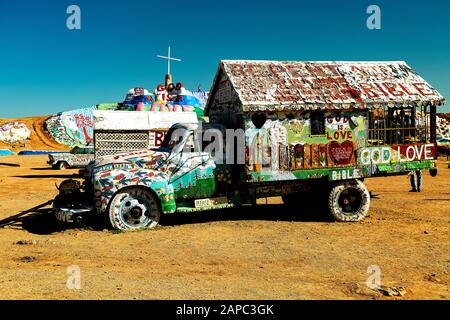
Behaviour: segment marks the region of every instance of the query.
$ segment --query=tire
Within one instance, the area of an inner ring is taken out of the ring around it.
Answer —
[[[59,162],[57,165],[58,169],[60,170],[64,170],[69,168],[69,166],[67,162],[61,161],[63,162]]]
[[[114,196],[110,203],[108,212],[111,225],[115,229],[124,231],[146,229],[150,229],[155,227],[158,225],[162,210],[161,209],[159,199],[149,190],[142,187],[130,187],[121,190]]]
[[[370,193],[364,184],[358,180],[352,181],[345,181],[334,186],[329,193],[328,202],[328,208],[330,213],[335,220],[339,222],[356,222],[361,221],[368,216],[370,204]]]

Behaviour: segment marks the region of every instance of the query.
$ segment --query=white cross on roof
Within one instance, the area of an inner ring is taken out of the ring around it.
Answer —
[[[167,59],[168,63],[168,73],[166,74],[170,74],[170,63],[171,59],[173,61],[181,61],[181,59],[176,58],[172,58],[171,55],[171,50],[169,45],[168,50],[168,56],[165,56],[157,55],[158,58]]]

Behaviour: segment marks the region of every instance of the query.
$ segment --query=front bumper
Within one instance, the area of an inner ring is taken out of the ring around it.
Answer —
[[[71,223],[80,224],[87,220],[89,217],[95,214],[95,211],[93,207],[91,208],[55,208],[53,209],[53,213],[56,219],[57,220],[64,223]]]
[[[89,216],[93,214],[92,210],[84,209],[76,209],[61,208],[57,209],[53,209],[53,212],[55,216],[56,220],[66,223],[78,223],[76,224],[82,223],[87,220],[88,216]]]

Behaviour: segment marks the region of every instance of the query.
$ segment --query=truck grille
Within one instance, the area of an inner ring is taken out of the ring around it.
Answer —
[[[95,153],[96,158],[101,156],[112,155],[119,153],[128,152],[139,150],[148,149],[149,145],[149,141],[150,133],[147,131],[138,132],[114,131],[98,131],[94,133]]]

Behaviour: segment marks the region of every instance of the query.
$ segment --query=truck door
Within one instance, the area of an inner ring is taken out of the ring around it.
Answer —
[[[174,187],[177,200],[182,199],[198,199],[212,197],[215,192],[215,180],[214,175],[215,163],[209,154],[201,152],[200,145],[196,146],[195,144],[200,142],[195,140],[193,132],[191,132],[187,139],[184,147],[179,156],[173,161],[177,161],[175,170],[173,171],[173,175],[170,181]]]

